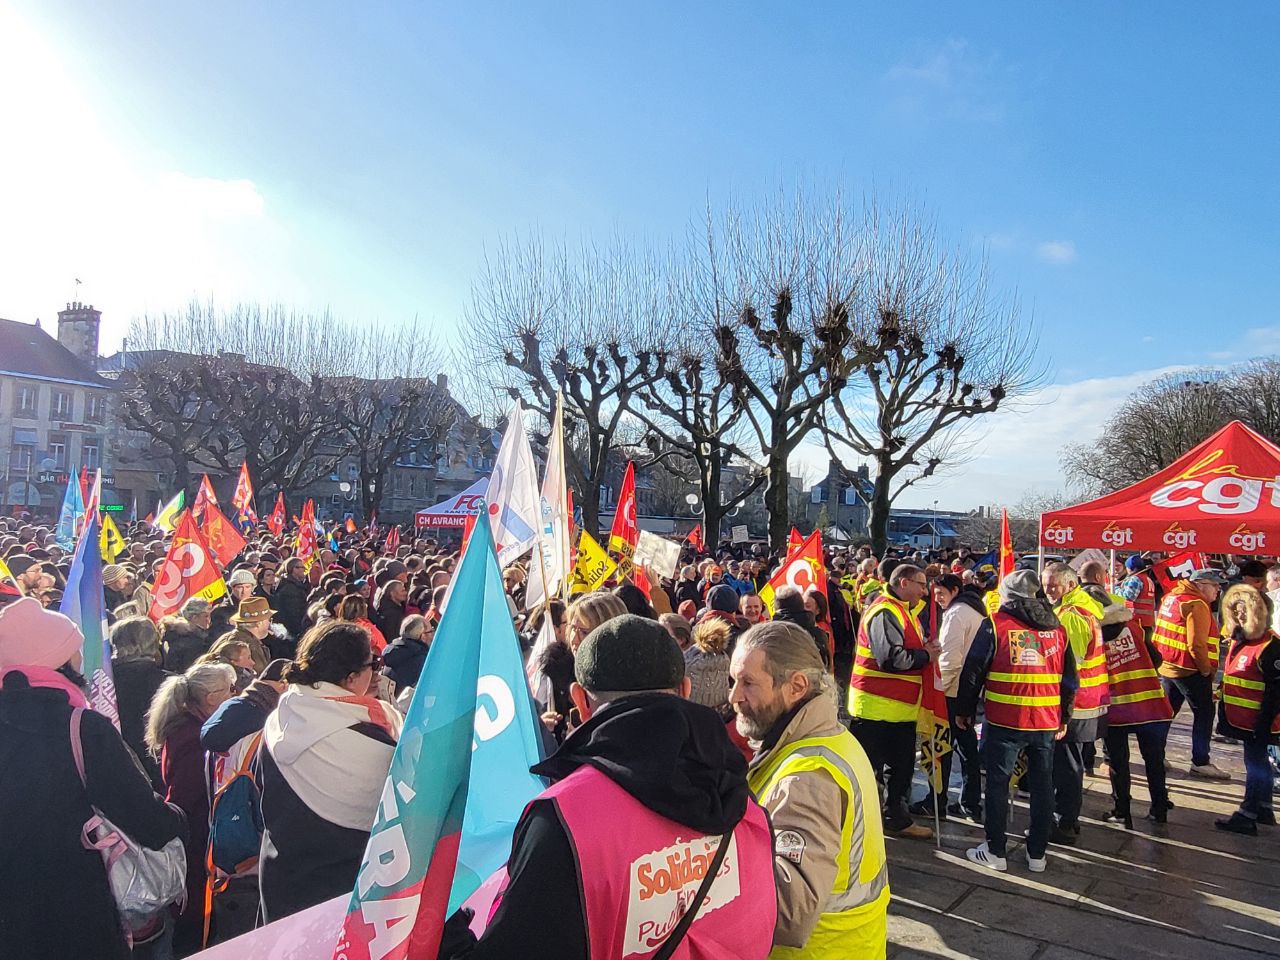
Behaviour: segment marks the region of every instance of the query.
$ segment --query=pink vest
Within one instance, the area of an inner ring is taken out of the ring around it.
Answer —
[[[649,810],[601,772],[585,765],[544,792],[539,799],[553,799],[569,835],[580,870],[590,956],[596,960],[649,957],[656,953],[693,898],[716,851],[717,837],[705,836]],[[750,799],[745,816],[734,830],[729,851],[696,919],[673,956],[673,960],[764,960],[771,950],[777,912],[771,832],[764,811]]]

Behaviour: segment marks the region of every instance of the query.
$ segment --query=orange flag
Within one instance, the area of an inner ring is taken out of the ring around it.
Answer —
[[[1012,542],[1008,523],[1007,510],[1002,509],[1001,538],[999,560],[999,576],[1001,582],[1014,571],[1015,562]]]
[[[813,585],[826,597],[827,587],[820,530],[815,530],[809,537],[804,539],[798,549],[790,553],[789,557],[761,591],[760,595],[771,615],[774,609],[774,598],[778,589],[788,585],[795,586],[803,592]]]
[[[789,557],[793,553],[803,544],[803,538],[795,527],[792,527],[789,535],[787,553]]]
[[[154,621],[178,612],[187,600],[196,596],[213,602],[226,593],[226,586],[219,572],[216,561],[189,511],[184,510],[176,520],[172,541],[153,588],[153,603],[147,615]]]
[[[702,527],[700,523],[690,530],[686,537],[686,541],[695,547],[700,552],[705,549],[702,534]]]
[[[221,512],[216,506],[210,506],[206,509],[201,527],[201,531],[211,552],[217,560],[221,568],[225,569],[234,558],[244,549],[246,542],[235,527]]]
[[[217,508],[218,502],[208,477],[205,473],[201,479],[196,498],[191,511],[193,516],[197,521],[201,521],[206,511],[210,506]]]

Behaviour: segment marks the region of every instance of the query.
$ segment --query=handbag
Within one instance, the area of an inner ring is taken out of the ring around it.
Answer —
[[[733,833],[732,829],[721,837],[716,853],[692,901],[677,925],[650,960],[668,960],[687,934],[709,892],[726,856]]]
[[[90,800],[92,815],[82,827],[82,841],[86,849],[99,851],[106,869],[108,882],[126,932],[139,929],[172,903],[185,901],[186,853],[181,838],[174,838],[159,850],[152,850],[139,845],[102,815]],[[85,708],[77,707],[72,711],[70,725],[71,746],[78,774],[87,792],[80,721]]]

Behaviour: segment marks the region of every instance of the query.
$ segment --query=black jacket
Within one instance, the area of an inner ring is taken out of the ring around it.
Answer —
[[[172,673],[183,673],[194,664],[195,660],[209,650],[211,643],[211,636],[183,619],[177,618],[164,622],[162,633],[164,652],[164,668]]]
[[[301,584],[295,582],[283,576],[271,598],[271,607],[277,611],[274,619],[286,627],[292,639],[292,643],[282,643],[274,637],[269,637],[272,657],[292,659],[298,642],[306,630],[309,586],[305,582]]]
[[[789,610],[778,606],[772,618],[775,621],[791,623],[803,629],[813,637],[823,663],[827,668],[831,668],[827,636],[825,632],[815,624],[814,617],[809,611],[802,609],[798,611]]]
[[[92,957],[96,960],[126,960],[130,957],[100,854],[82,847],[81,829],[92,813],[90,803],[139,844],[157,850],[176,837],[185,837],[184,815],[158,798],[129,748],[109,720],[92,710],[83,714],[81,730],[88,791],[81,784],[71,752],[69,727],[71,708],[63,690],[29,687],[24,676],[9,672],[0,689],[0,857],[0,940],[6,960]]]
[[[748,796],[745,759],[730,740],[716,712],[668,694],[641,694],[608,703],[569,736],[557,752],[531,770],[556,782],[584,765],[593,766],[654,812],[703,833],[721,835],[732,829],[745,814]],[[551,800],[534,800],[516,828],[508,870],[510,885],[479,943],[452,917],[439,956],[486,960],[506,958],[528,960],[586,960],[589,956],[585,918],[575,852]]]
[[[703,596],[697,581],[687,580],[682,578],[676,582],[674,591],[677,606],[687,600],[693,602],[696,607],[700,608],[703,604]]]
[[[973,718],[995,655],[996,637],[992,621],[988,618],[983,622],[974,638],[962,670],[956,700],[955,715]],[[1046,601],[1016,598],[1001,604],[999,610],[1033,630],[1052,630],[1061,624],[1052,608]],[[1064,652],[1063,670],[1060,688],[1060,720],[1063,725],[1069,724],[1078,684],[1076,669],[1070,645],[1066,644]]]
[[[153,660],[138,660],[122,661],[112,660],[112,670],[122,737],[142,764],[156,791],[163,791],[158,761],[147,750],[144,739],[145,729],[145,717],[157,689],[169,673]]]
[[[380,598],[376,608],[380,627],[385,637],[396,637],[400,634],[402,622],[406,616],[405,604],[394,602],[384,589],[383,594]]]
[[[385,649],[382,654],[384,665],[382,673],[394,683],[397,697],[405,687],[416,687],[430,647],[421,640],[398,636]]]

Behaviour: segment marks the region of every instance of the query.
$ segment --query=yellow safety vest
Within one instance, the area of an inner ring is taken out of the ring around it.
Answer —
[[[871,605],[860,624],[855,646],[855,656],[847,698],[847,708],[851,716],[865,719],[896,722],[917,722],[921,697],[923,670],[900,672],[881,671],[870,665],[874,660],[867,639],[870,622],[883,611],[894,617],[902,628],[907,648],[913,647],[912,637],[917,640],[916,649],[923,643],[923,632],[916,613],[890,594],[882,593]],[[869,677],[875,680],[871,687],[883,687],[882,696],[875,690],[862,689],[855,677]]]
[[[851,733],[844,731],[833,736],[807,738],[782,745],[768,761],[749,773],[748,783],[759,803],[769,811],[769,794],[783,778],[822,770],[834,780],[844,794],[841,847],[837,855],[834,885],[818,922],[803,948],[775,946],[769,955],[770,959],[838,960],[886,957],[887,911],[890,895],[878,786],[867,756]]]

